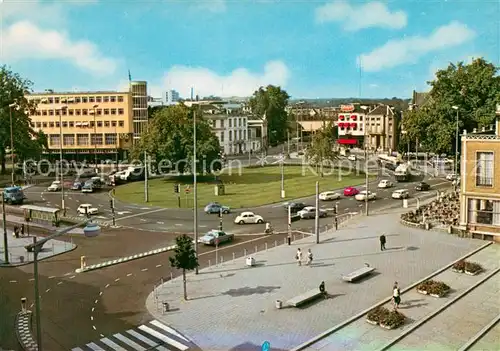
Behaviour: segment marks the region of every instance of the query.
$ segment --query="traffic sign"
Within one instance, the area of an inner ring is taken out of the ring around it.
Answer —
[[[268,351],[272,350],[270,348],[270,343],[269,341],[265,341],[262,345],[261,351]]]

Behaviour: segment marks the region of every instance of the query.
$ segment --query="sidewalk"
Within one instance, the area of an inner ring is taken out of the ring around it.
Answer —
[[[188,274],[187,290],[189,299],[186,303],[182,299],[182,281],[178,279],[165,283],[149,296],[146,303],[149,312],[156,318],[185,334],[204,350],[233,350],[258,348],[266,340],[270,342],[273,350],[288,350],[304,342],[389,296],[394,281],[398,281],[402,288],[425,277],[454,260],[483,245],[485,241],[460,239],[443,233],[428,232],[402,226],[399,222],[399,213],[391,213],[357,218],[338,232],[326,232],[321,236],[322,244],[316,245],[313,236],[294,243],[291,247],[283,246],[256,254],[257,268],[246,268],[244,259],[228,261],[232,255],[228,253],[223,265],[202,270],[199,275]],[[331,298],[317,301],[301,308],[285,308],[278,311],[275,307],[275,300],[286,301],[318,286],[323,280]],[[376,273],[356,285],[342,282],[341,276],[362,267],[366,262],[376,269]],[[294,259],[295,251],[300,247],[306,258],[309,247],[314,255],[314,265],[298,267]],[[388,251],[380,252],[378,239],[382,232],[386,234]],[[157,305],[163,301],[169,303],[173,312],[161,313]]]

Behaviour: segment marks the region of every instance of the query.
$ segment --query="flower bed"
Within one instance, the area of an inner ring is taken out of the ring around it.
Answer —
[[[390,312],[387,308],[379,306],[371,310],[367,315],[366,321],[371,324],[375,325],[379,324],[381,320],[385,318]]]
[[[465,270],[466,265],[466,261],[462,260],[457,262],[452,266],[452,270],[455,272],[459,273],[463,273]]]
[[[440,281],[428,280],[423,282],[417,286],[417,292],[424,294],[428,294],[434,297],[442,297],[446,295],[449,291],[451,287]]]
[[[465,264],[465,268],[464,270],[466,274],[472,275],[476,275],[480,273],[483,269],[481,265],[477,263],[473,262],[466,262]]]
[[[394,310],[395,311],[391,311],[380,320],[379,323],[382,328],[389,329],[393,329],[397,328],[401,326],[405,323],[406,318],[403,314],[399,312]]]

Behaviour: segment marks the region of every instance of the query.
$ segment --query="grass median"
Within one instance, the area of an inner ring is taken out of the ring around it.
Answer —
[[[347,175],[347,170],[325,170],[323,178],[312,169],[300,166],[285,166],[284,171],[284,179],[285,199],[280,199],[281,183],[281,167],[262,167],[235,169],[230,173],[227,169],[217,177],[225,187],[225,195],[215,196],[215,189],[217,182],[214,176],[198,176],[198,183],[197,190],[199,207],[203,207],[210,202],[218,202],[232,208],[239,208],[252,207],[315,195],[315,181],[319,181],[320,192],[343,188],[347,186],[363,184],[365,180],[365,174],[354,171]],[[148,205],[172,208],[177,208],[180,200],[180,208],[192,208],[193,204],[192,183],[192,175],[149,180],[149,200]],[[116,187],[115,195],[118,199],[124,202],[139,204],[146,204],[145,199],[144,182],[134,182]],[[180,197],[174,191],[174,184],[180,184]]]

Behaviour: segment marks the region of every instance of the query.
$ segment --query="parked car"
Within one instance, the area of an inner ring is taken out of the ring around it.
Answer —
[[[54,181],[47,189],[47,191],[52,192],[62,191],[61,190],[62,188],[61,183],[60,181]]]
[[[4,201],[8,204],[23,204],[24,200],[26,197],[21,187],[15,186],[11,187],[7,187],[2,190],[3,194]]]
[[[368,192],[364,190],[355,195],[355,199],[359,201],[365,201],[367,197],[369,199],[367,200],[372,200],[376,199],[376,193],[375,193],[368,191]]]
[[[398,189],[400,190],[395,190],[392,194],[392,198],[395,199],[407,199],[409,196],[409,191],[405,189]]]
[[[71,189],[71,190],[75,190],[77,191],[81,190],[84,184],[84,182],[80,181],[75,181],[72,186]]]
[[[204,209],[205,213],[210,214],[218,213],[222,212],[224,214],[229,214],[230,212],[230,208],[226,206],[224,206],[218,203],[215,202],[207,204]]]
[[[393,186],[393,183],[391,181],[387,180],[381,180],[378,185],[378,188],[389,188]]]
[[[316,212],[316,208],[311,206],[308,206],[297,212],[297,215],[300,216],[301,219],[308,219],[315,218]],[[325,210],[319,209],[319,217],[323,218],[327,216],[327,212]]]
[[[99,209],[94,207],[93,208],[91,204],[81,204],[78,208],[77,210],[78,214],[83,215],[87,214],[90,215],[94,215],[98,213],[99,211]]]
[[[306,204],[299,202],[287,202],[283,204],[284,208],[288,211],[288,207],[292,211],[290,212],[295,213],[301,210],[306,207]]]
[[[328,201],[340,199],[341,195],[341,194],[331,191],[326,191],[328,192],[323,192],[319,194],[319,200],[326,201]]]
[[[216,230],[211,230],[202,237],[198,241],[206,245],[218,245],[225,242],[229,242],[233,241],[234,237],[234,234],[229,234],[222,231]]]
[[[451,173],[446,175],[446,179],[450,181],[456,180],[458,177],[458,175],[454,173]]]
[[[234,223],[239,224],[259,224],[264,223],[264,219],[260,215],[256,215],[252,212],[243,212],[237,216],[234,221]]]
[[[353,187],[348,187],[343,190],[344,196],[354,196],[358,194],[359,194],[359,190],[357,188]]]
[[[430,189],[430,185],[427,183],[423,182],[419,182],[415,187],[415,190],[420,191],[426,191]]]

